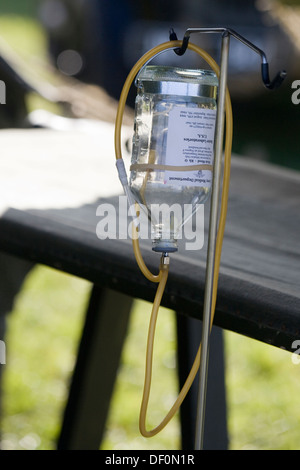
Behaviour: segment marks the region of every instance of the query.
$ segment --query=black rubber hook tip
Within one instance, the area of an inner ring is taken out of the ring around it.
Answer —
[[[174,51],[177,55],[181,56],[186,52],[188,45],[189,40],[189,36],[184,36],[181,47],[174,49]],[[173,28],[171,28],[169,32],[169,37],[170,41],[172,41],[177,40],[177,36]]]

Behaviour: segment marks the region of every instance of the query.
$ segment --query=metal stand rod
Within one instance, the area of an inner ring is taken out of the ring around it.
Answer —
[[[215,253],[218,219],[219,200],[221,177],[225,112],[225,99],[227,79],[228,60],[230,35],[226,31],[222,36],[221,59],[219,85],[219,92],[218,107],[216,125],[215,153],[210,216],[206,274],[202,334],[200,365],[200,373],[198,395],[198,402],[195,439],[195,449],[199,450],[203,449],[206,396],[208,363],[209,357],[209,342],[211,322],[212,299],[214,271]]]

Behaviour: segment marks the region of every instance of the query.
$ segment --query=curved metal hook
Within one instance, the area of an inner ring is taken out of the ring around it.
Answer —
[[[185,53],[187,49],[190,36],[185,34],[183,38],[182,44],[181,47],[174,49],[174,51],[177,55],[181,56]],[[171,28],[169,33],[169,37],[170,41],[178,40],[177,36],[173,28]]]
[[[261,70],[262,78],[263,82],[266,87],[267,88],[271,90],[278,88],[282,83],[287,75],[285,70],[279,71],[272,81],[270,81],[269,74],[269,66],[267,62],[261,64]]]
[[[180,56],[184,54],[187,50],[188,44],[190,38],[190,34],[195,33],[214,33],[229,34],[250,48],[255,52],[260,55],[261,59],[261,72],[262,80],[266,88],[272,90],[278,88],[282,83],[286,76],[286,71],[284,70],[279,71],[273,80],[271,81],[269,77],[269,65],[265,53],[260,49],[248,40],[235,31],[229,28],[190,28],[186,30],[184,35],[181,47],[175,49],[175,53]],[[173,28],[171,28],[169,36],[170,36],[170,40],[177,40],[177,36]]]

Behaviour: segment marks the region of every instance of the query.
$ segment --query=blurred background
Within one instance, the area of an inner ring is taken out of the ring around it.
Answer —
[[[174,28],[180,40],[188,27],[211,26],[226,26],[234,29],[265,51],[269,62],[271,80],[280,69],[287,69],[287,78],[280,89],[272,93],[265,89],[260,79],[260,57],[235,39],[231,40],[229,71],[229,86],[232,97],[235,122],[233,151],[246,156],[263,159],[294,168],[299,168],[299,156],[300,146],[297,134],[299,127],[299,110],[291,101],[291,83],[299,77],[300,31],[300,9],[298,0],[229,0],[225,2],[220,0],[188,0],[184,2],[177,0],[142,0],[117,0],[113,3],[106,0],[30,0],[24,4],[18,0],[11,5],[2,3],[0,9],[1,15],[16,13],[34,18],[39,24],[45,35],[47,58],[51,65],[63,74],[87,84],[98,85],[117,101],[127,74],[137,59],[150,48],[168,39],[170,26]],[[195,35],[190,39],[207,50],[218,61],[220,46],[220,35]],[[180,59],[171,51],[157,59],[167,64],[199,67],[199,57],[189,51]],[[20,103],[20,89],[14,93],[14,100]],[[24,38],[16,45],[21,53],[24,46]],[[127,103],[134,105],[134,88]],[[37,85],[38,91],[42,92],[41,84]],[[77,109],[76,113],[82,114],[84,110]],[[29,84],[34,80],[32,75]]]
[[[292,82],[300,79],[300,1],[294,0],[186,0],[182,3],[178,0],[33,0],[7,2],[0,0],[0,79],[6,83],[6,105],[0,107],[0,128],[60,126],[55,116],[64,117],[114,120],[116,102],[127,74],[137,59],[153,46],[168,40],[170,26],[174,28],[180,40],[188,27],[225,26],[234,29],[265,51],[269,62],[271,80],[280,69],[287,70],[287,77],[281,88],[271,92],[261,82],[259,56],[231,38],[229,70],[229,86],[233,103],[234,127],[233,151],[241,156],[264,160],[293,169],[300,169],[299,106],[292,103]],[[1,447],[9,449],[54,449],[62,410],[66,399],[68,379],[74,364],[77,343],[90,286],[84,281],[38,266],[31,272],[18,297],[14,311],[8,320],[9,367],[4,375],[4,387]],[[298,394],[300,390],[300,373],[287,353],[226,332],[226,349],[230,447],[234,449],[300,449],[300,440]],[[141,304],[137,302],[128,339],[103,448],[176,448],[180,445],[177,420],[165,433],[149,442],[137,436],[136,422],[132,423],[132,417],[137,415],[144,365],[133,345],[139,345],[146,336],[146,323],[140,314]],[[169,353],[176,350],[171,312],[163,314],[162,329],[162,357],[161,388],[173,384],[176,396],[175,364]],[[193,35],[191,40],[207,50],[218,62],[220,41],[218,35]],[[181,58],[169,51],[159,60],[169,64],[199,68],[199,58],[189,51]],[[172,393],[165,404],[158,402],[157,414],[164,414],[159,405],[168,407],[173,400]],[[55,341],[55,350],[43,349],[49,340],[46,333]],[[134,90],[127,103],[133,107]],[[37,357],[43,357],[43,367],[37,364]],[[31,341],[19,341],[27,334]]]

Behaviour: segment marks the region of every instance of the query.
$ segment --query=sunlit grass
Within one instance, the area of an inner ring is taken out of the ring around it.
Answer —
[[[120,371],[110,413],[107,431],[102,447],[104,449],[180,449],[180,434],[178,416],[157,436],[150,439],[145,439],[139,434],[138,423],[144,375],[146,343],[151,304],[141,301],[137,301],[132,312],[131,325],[124,349],[122,367]],[[176,352],[175,319],[173,312],[161,307],[157,324],[151,396],[149,402],[147,423],[149,428],[157,426],[167,413],[176,399],[178,386],[176,371]]]
[[[4,446],[10,448],[24,447],[23,439],[27,436],[36,436],[36,443],[38,448],[54,448],[56,435],[59,431],[60,419],[67,391],[69,376],[74,364],[77,348],[76,343],[81,327],[83,313],[89,288],[88,283],[66,275],[56,276],[54,271],[36,268],[28,275],[23,289],[18,296],[14,310],[8,317],[6,341],[7,357],[3,372],[4,391],[3,396],[3,419],[2,426]]]
[[[3,390],[2,448],[10,449],[30,448],[45,449],[54,449],[60,428],[62,413],[67,399],[69,379],[74,365],[80,333],[91,285],[87,282],[38,265],[27,277],[23,288],[17,298],[14,311],[8,316],[7,334],[5,339],[7,346],[7,357],[3,372]],[[174,449],[179,448],[179,429],[177,416],[160,437],[147,440],[140,436],[138,428],[138,417],[142,391],[147,330],[151,305],[144,302],[136,302],[131,315],[131,322],[120,369],[107,426],[107,431],[102,445],[103,449],[115,448]],[[173,403],[177,392],[177,382],[175,364],[176,348],[173,313],[165,309],[161,309],[158,325],[153,378],[153,387],[149,407],[149,420],[155,425],[162,419]]]
[[[23,58],[31,58],[29,59],[39,58],[47,56],[47,39],[42,27],[37,21],[28,17],[24,17],[17,15],[9,14],[11,15],[1,15],[0,11],[0,37],[6,42],[10,49],[11,49]]]
[[[8,316],[6,365],[2,365],[3,383],[2,447],[9,449],[55,449],[60,429],[62,414],[67,397],[69,380],[72,372],[91,285],[85,281],[39,265],[29,274],[16,302],[14,311]],[[291,354],[233,333],[225,332],[226,358],[226,377],[230,449],[253,449],[300,450],[300,407],[298,399],[300,391],[300,366],[292,363]],[[147,329],[151,305],[145,302],[137,301],[134,307],[107,424],[107,429],[101,449],[180,449],[179,423],[177,415],[162,432],[153,438],[146,439],[139,435],[138,422],[144,375],[144,365]],[[172,405],[178,391],[175,364],[176,343],[174,317],[172,312],[162,308],[159,316],[155,346],[154,372],[149,411],[149,426],[157,425]]]
[[[300,383],[300,365],[293,364],[291,353],[264,344],[232,333],[226,333],[227,381],[228,404],[229,410],[229,427],[231,438],[231,447],[235,449],[300,450],[300,407],[299,403]]]
[[[52,99],[51,94],[51,88],[55,83],[57,78],[53,72],[54,68],[48,50],[48,40],[44,30],[41,24],[33,18],[20,16],[11,14],[0,15],[0,51],[9,62],[34,91],[26,93],[25,100],[28,112],[38,109],[45,109],[56,114],[62,114],[61,106]]]

